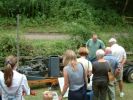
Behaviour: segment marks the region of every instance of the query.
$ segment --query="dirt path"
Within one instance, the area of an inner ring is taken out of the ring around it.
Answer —
[[[65,39],[70,39],[70,36],[65,34],[57,33],[51,33],[53,34],[49,33],[27,33],[23,36],[27,39],[35,40],[33,39],[42,40],[65,40],[63,39],[67,40]]]

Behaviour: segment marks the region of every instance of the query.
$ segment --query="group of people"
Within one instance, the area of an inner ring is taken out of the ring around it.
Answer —
[[[61,93],[60,100],[62,100],[63,95],[64,95],[68,88],[69,88],[68,100],[88,100],[86,94],[88,85],[88,80],[92,77],[92,86],[93,96],[92,100],[106,100],[108,95],[109,100],[115,100],[115,83],[118,82],[120,91],[120,97],[124,97],[123,86],[123,67],[126,61],[126,53],[123,47],[117,44],[117,40],[114,38],[109,39],[109,46],[107,47],[105,47],[104,42],[101,40],[97,38],[99,37],[95,34],[93,34],[92,38],[87,41],[86,43],[86,47],[80,47],[78,52],[80,56],[78,59],[76,53],[72,50],[68,50],[64,53],[63,58],[64,70],[63,68],[64,81],[64,85],[63,89]],[[109,80],[109,73],[113,73],[112,74],[114,78],[113,80]]]
[[[106,100],[108,93],[108,96],[109,100],[115,100],[115,82],[118,81],[119,85],[120,93],[120,97],[124,97],[123,86],[123,67],[126,61],[126,53],[123,47],[117,44],[117,40],[115,38],[111,38],[109,41],[110,46],[105,48],[104,42],[101,40],[97,38],[99,37],[95,34],[93,34],[92,38],[87,41],[86,43],[86,47],[80,47],[78,51],[78,52],[80,56],[78,59],[76,53],[72,50],[68,50],[64,53],[63,57],[63,61],[64,69],[63,68],[64,84],[63,89],[61,92],[61,96],[59,96],[59,99],[62,100],[63,95],[64,95],[68,88],[69,88],[68,100],[88,100],[87,97],[87,88],[91,88],[88,85],[89,82],[92,82],[92,86],[93,96],[92,100]],[[5,66],[3,71],[4,72],[0,71],[0,87],[1,99],[4,100],[24,100],[23,96],[24,94],[31,95],[29,94],[35,95],[35,92],[30,90],[27,80],[26,76],[16,71],[17,65],[17,57],[13,56],[10,56],[6,58],[5,62]],[[109,81],[109,72],[111,72],[115,78],[115,80],[113,80]],[[92,80],[89,80],[91,76]]]

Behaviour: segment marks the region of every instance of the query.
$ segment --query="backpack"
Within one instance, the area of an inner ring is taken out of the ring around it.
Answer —
[[[8,93],[8,91],[4,88],[2,84],[0,82],[0,85],[6,94],[8,94],[6,98],[8,99],[6,100],[17,100],[16,97],[16,95],[21,85],[23,78],[23,76],[22,76],[19,86],[16,91],[17,92],[10,94],[12,93]]]

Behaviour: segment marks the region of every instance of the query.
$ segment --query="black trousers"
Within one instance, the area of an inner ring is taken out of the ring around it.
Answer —
[[[106,100],[106,98],[108,87],[108,82],[104,81],[93,81],[93,86],[92,84],[93,92],[93,100]]]

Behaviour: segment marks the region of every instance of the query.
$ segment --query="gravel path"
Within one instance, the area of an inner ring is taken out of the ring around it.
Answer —
[[[65,34],[60,34],[62,33],[58,34],[60,33],[27,33],[23,36],[27,39],[31,39],[31,40],[35,39],[39,40],[37,39],[44,40],[42,39],[47,40],[59,40],[70,39],[70,36]]]

